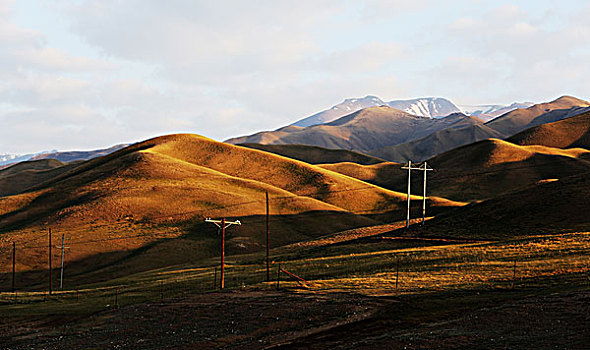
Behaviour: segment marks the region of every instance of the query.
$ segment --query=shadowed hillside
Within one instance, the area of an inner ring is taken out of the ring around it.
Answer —
[[[0,197],[3,196],[22,193],[28,189],[53,178],[75,167],[75,164],[65,164],[57,160],[51,159],[45,159],[47,160],[27,161],[15,164],[7,168],[0,170]]]
[[[508,141],[521,145],[541,145],[550,147],[565,148],[578,147],[590,149],[590,111],[580,115],[559,121],[542,125],[528,129],[509,138]]]
[[[552,122],[571,117],[587,111],[590,103],[570,96],[563,96],[555,100],[547,103],[537,104],[525,109],[517,109],[501,116],[486,123],[485,125],[507,136],[513,135],[528,128],[543,124]]]
[[[483,238],[502,238],[551,232],[566,232],[579,231],[584,232],[590,230],[590,218],[587,214],[590,209],[590,173],[586,172],[554,181],[550,181],[531,186],[516,192],[508,193],[481,203],[472,204],[458,209],[447,215],[443,215],[430,221],[424,229],[416,229],[416,234],[450,237]]]
[[[274,145],[252,144],[240,144],[240,146],[256,149],[280,155],[312,164],[320,164],[331,163],[350,162],[367,165],[372,164],[376,164],[385,161],[376,157],[356,152],[345,150],[329,149],[315,146],[299,145]]]
[[[590,170],[590,163],[586,160],[590,155],[590,151],[581,148],[569,149],[562,149],[540,146],[518,146],[502,140],[491,139],[478,142],[452,150],[428,160],[428,164],[436,170],[428,174],[428,194],[465,201],[483,200],[548,179],[557,179],[585,172]],[[342,164],[322,165],[327,168],[383,187],[402,192],[407,189],[407,171],[402,170],[400,165],[393,163],[386,163],[370,166]],[[412,176],[412,194],[422,194],[422,174],[416,170]]]
[[[365,152],[422,138],[436,131],[444,129],[459,122],[457,116],[437,119],[415,116],[388,106],[366,108],[328,123],[302,128],[264,132],[249,136],[234,138],[226,141],[234,144],[249,143],[272,144],[303,144],[335,149],[344,149]]]
[[[458,118],[457,122],[451,126],[445,129],[437,131],[421,139],[408,142],[371,151],[371,154],[393,161],[400,162],[415,161],[422,161],[457,147],[490,138],[503,138],[502,134],[484,125],[482,120],[475,117],[469,117],[460,115],[446,117],[449,118]]]

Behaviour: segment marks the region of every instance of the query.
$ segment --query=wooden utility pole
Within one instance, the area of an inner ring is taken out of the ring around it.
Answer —
[[[16,250],[15,243],[13,240],[13,245],[12,264],[12,293],[16,292],[15,291],[15,264],[16,258],[15,260]]]
[[[62,242],[61,247],[55,247],[57,248],[61,248],[61,263],[60,282],[60,289],[63,289],[63,282],[64,262],[64,249],[68,249],[71,247],[65,247],[65,234],[62,234]]]
[[[410,227],[409,226],[410,218],[410,199],[411,193],[410,189],[411,185],[411,170],[423,170],[424,174],[423,195],[423,206],[422,215],[423,217],[422,222],[423,225],[425,220],[426,198],[426,172],[434,170],[427,166],[426,162],[419,167],[412,167],[412,162],[408,160],[408,165],[401,168],[402,169],[408,169],[408,181],[407,204],[406,228]]]
[[[266,263],[267,281],[270,281],[270,247],[269,238],[270,234],[269,223],[269,195],[267,191],[266,193]]]
[[[412,168],[411,159],[410,161],[409,159],[407,168],[408,172],[408,177],[407,196],[407,209],[406,224],[406,228],[410,227],[409,226],[410,216],[410,204],[411,198],[410,200],[411,176],[411,172]]]
[[[225,229],[233,224],[237,225],[241,225],[241,222],[238,220],[232,222],[226,221],[225,217],[220,220],[215,220],[208,218],[204,222],[209,222],[214,224],[221,229],[221,256],[220,279],[220,289],[224,289],[224,276],[225,254]]]
[[[422,225],[426,224],[425,223],[426,203],[426,189],[427,171],[433,171],[433,169],[429,168],[428,167],[427,162],[424,162],[422,166],[421,167],[423,170],[423,198],[422,219]]]
[[[48,260],[49,276],[49,288],[48,292],[50,296],[52,293],[52,237],[51,239],[52,232],[50,227],[49,229],[49,235],[48,233],[49,239],[49,246],[48,244],[49,252]]]

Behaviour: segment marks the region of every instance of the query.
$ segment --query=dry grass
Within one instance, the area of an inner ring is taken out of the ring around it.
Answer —
[[[531,128],[511,137],[508,141],[521,145],[539,145],[562,148],[577,147],[590,148],[590,111],[580,115],[551,123],[544,124]]]
[[[78,273],[100,280],[165,265],[195,261],[217,254],[212,244],[217,238],[216,228],[202,223],[205,217],[240,218],[245,224],[241,227],[232,229],[227,245],[233,254],[252,252],[263,249],[264,237],[265,191],[270,195],[274,247],[344,230],[378,223],[373,217],[381,214],[386,221],[392,215],[401,215],[405,195],[383,189],[325,169],[264,152],[220,143],[195,135],[171,135],[137,144],[107,156],[82,163],[51,179],[36,185],[36,190],[17,195],[0,198],[0,227],[4,232],[0,238],[0,248],[9,249],[13,240],[23,252],[18,258],[17,271],[31,273],[23,281],[42,280],[46,259],[47,228],[53,228],[55,243],[64,232],[71,245],[78,245],[68,253],[68,268]],[[122,260],[126,261],[119,273],[107,272],[101,277],[95,271]],[[447,200],[434,198],[431,205],[440,207],[462,205]],[[8,272],[11,268],[9,260],[0,260],[0,271]],[[194,250],[186,255],[176,254],[183,246]]]
[[[410,248],[389,246],[384,251],[382,243],[372,243],[370,249],[358,245],[342,246],[326,251],[327,255],[314,257],[311,250],[303,250],[304,257],[290,258],[293,252],[273,253],[273,279],[276,278],[277,265],[301,276],[312,283],[305,287],[283,275],[280,286],[302,293],[333,293],[342,292],[374,296],[412,294],[417,294],[447,290],[487,289],[491,288],[508,289],[550,284],[557,287],[571,276],[586,276],[590,270],[590,232],[579,232],[567,234],[543,236],[498,242],[440,245]],[[86,285],[79,290],[83,302],[76,302],[76,289],[56,293],[51,302],[36,307],[35,312],[60,308],[65,304],[84,310],[104,307],[105,302],[112,302],[115,286],[119,289],[119,303],[126,304],[157,299],[163,291],[167,297],[181,295],[187,292],[208,291],[213,289],[214,268],[218,259],[199,261],[198,266],[180,266],[149,271],[97,284]],[[264,282],[265,274],[262,256],[258,253],[253,255],[233,256],[229,258],[226,273],[226,286],[231,289],[252,288],[275,288],[275,282]],[[2,312],[14,311],[27,312],[28,306],[48,299],[44,292],[20,292],[17,297],[19,304],[10,306],[14,301],[14,294],[2,293],[0,301],[5,305]],[[399,274],[399,279],[396,290],[396,278]],[[350,253],[351,250],[366,252]]]

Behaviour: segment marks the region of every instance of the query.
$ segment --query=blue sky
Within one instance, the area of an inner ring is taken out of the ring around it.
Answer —
[[[176,1],[136,0],[66,1],[0,0],[0,153],[24,153],[50,149],[70,150],[98,148],[175,132],[197,133],[220,140],[265,129],[277,128],[331,106],[348,97],[375,95],[385,100],[432,96],[446,97],[458,104],[508,104],[515,101],[547,101],[565,94],[590,99],[590,6],[587,1],[334,1]]]

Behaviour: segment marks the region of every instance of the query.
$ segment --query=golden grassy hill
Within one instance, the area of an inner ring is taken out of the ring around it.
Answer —
[[[22,171],[33,170],[48,170],[56,168],[65,165],[64,163],[58,160],[52,159],[45,159],[43,160],[37,160],[20,162],[12,165],[4,169],[0,170],[0,177],[4,177],[18,173]]]
[[[415,233],[422,235],[449,237],[484,238],[500,238],[548,233],[569,232],[586,232],[590,230],[590,217],[588,213],[590,209],[590,173],[586,173],[570,176],[554,181],[545,181],[518,191],[511,192],[483,202],[471,204],[440,216],[428,222],[424,229],[418,228]]]
[[[325,164],[320,164],[319,166],[325,169],[340,173],[354,178],[386,188],[392,188],[397,186],[399,191],[401,191],[399,180],[402,164],[393,162],[385,162],[377,164],[365,165],[349,162],[341,162],[343,163]]]
[[[276,246],[356,227],[376,224],[380,214],[387,220],[402,218],[405,196],[322,168],[269,153],[217,142],[197,135],[171,135],[142,142],[106,156],[87,161],[18,195],[0,197],[0,227],[3,231],[1,242],[5,248],[13,239],[20,245],[33,247],[31,254],[21,258],[19,270],[41,270],[46,262],[46,228],[51,227],[57,235],[65,233],[74,247],[68,257],[80,262],[69,268],[81,275],[100,267],[124,260],[120,273],[201,259],[218,254],[217,232],[213,225],[203,223],[204,217],[240,219],[244,226],[232,227],[227,249],[234,254],[263,249],[264,235],[265,191],[271,196],[272,244]],[[441,207],[460,205],[443,199],[432,198],[430,204]],[[3,270],[7,269],[9,262],[5,260]]]
[[[541,145],[550,147],[565,148],[578,147],[590,149],[590,111],[586,113],[552,123],[549,123],[528,129],[513,136],[507,141],[520,145]]]
[[[288,144],[283,145],[279,144],[259,144],[247,143],[238,145],[280,155],[312,164],[323,164],[330,163],[351,162],[361,164],[375,164],[384,162],[384,160],[376,157],[357,152],[340,149],[329,149],[315,146]]]
[[[590,151],[580,148],[562,149],[540,146],[519,146],[506,141],[491,139],[478,142],[449,151],[431,159],[427,163],[437,171],[428,173],[428,194],[463,201],[474,201],[492,198],[501,194],[534,184],[544,179],[557,179],[585,172],[590,170],[590,163],[586,160],[590,155]],[[354,165],[343,163],[322,166],[379,186],[402,192],[407,189],[407,172],[395,163],[385,163],[371,166]],[[422,174],[416,171],[412,174],[412,193],[420,196],[422,189]]]

